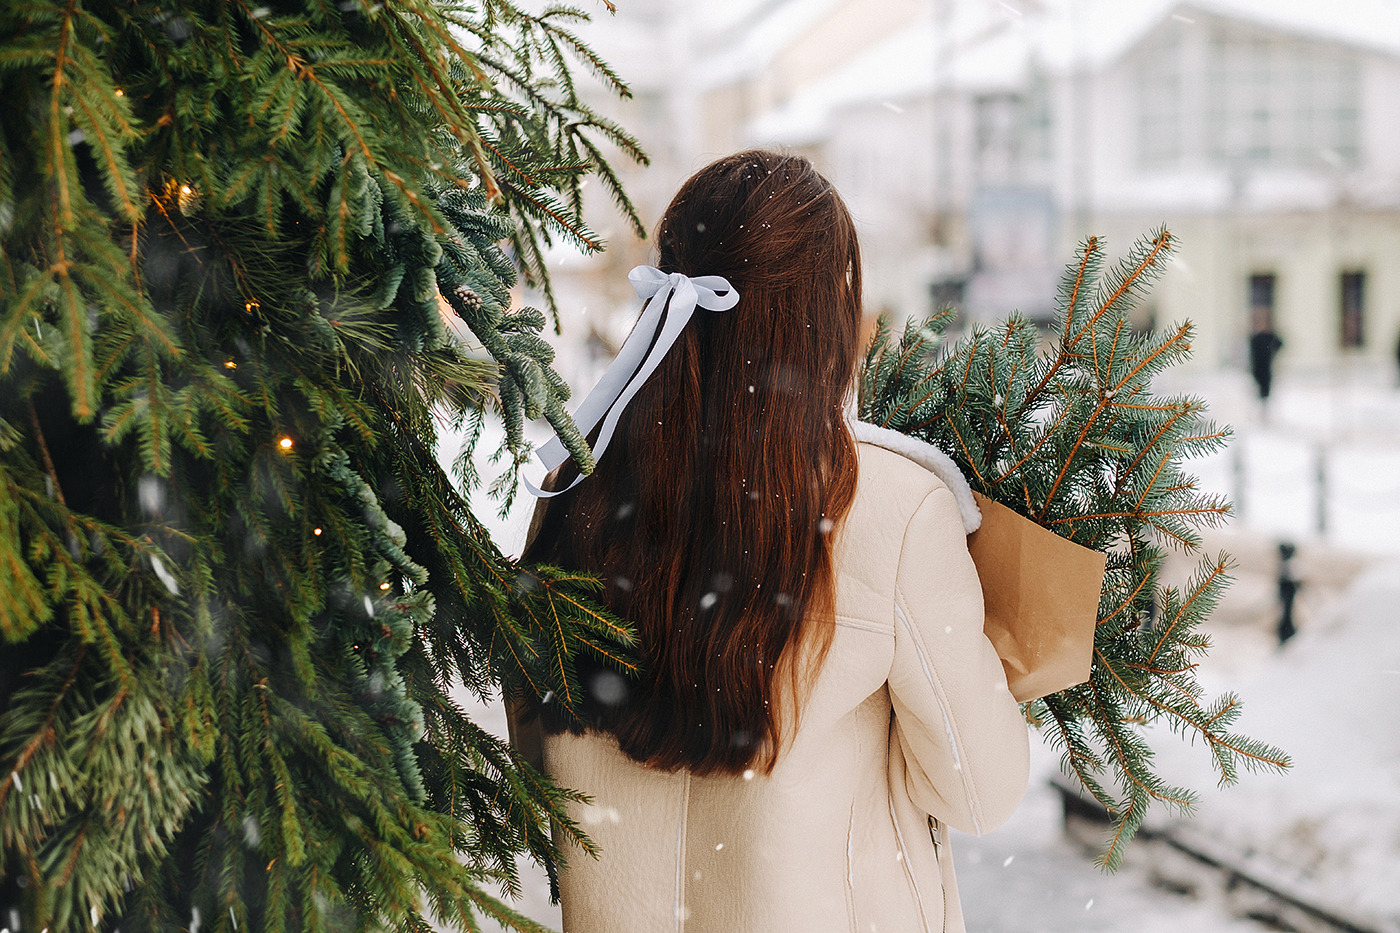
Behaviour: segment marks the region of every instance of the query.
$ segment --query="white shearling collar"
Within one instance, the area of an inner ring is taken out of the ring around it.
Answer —
[[[903,456],[935,474],[955,496],[966,533],[971,534],[981,525],[981,513],[968,482],[952,459],[940,449],[929,443],[899,432],[850,418],[848,424],[855,441],[869,443]]]

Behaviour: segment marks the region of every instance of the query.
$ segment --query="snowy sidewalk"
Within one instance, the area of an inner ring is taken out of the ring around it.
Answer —
[[[1369,922],[1372,929],[1400,929],[1400,561],[1375,563],[1292,640],[1250,671],[1223,678],[1207,664],[1201,678],[1208,692],[1238,691],[1245,704],[1238,731],[1282,747],[1295,761],[1289,773],[1245,775],[1238,787],[1213,791],[1214,776],[1204,749],[1163,733],[1155,742],[1160,769],[1169,779],[1203,791],[1190,831],[1257,863],[1301,897]]]
[[[1188,470],[1200,476],[1202,490],[1231,497],[1237,507],[1232,529],[1378,554],[1400,555],[1400,392],[1389,373],[1292,374],[1281,378],[1265,412],[1247,376],[1241,372],[1168,373],[1156,387],[1160,394],[1189,394],[1206,400],[1212,420],[1233,427],[1234,437],[1224,452],[1188,463]]]
[[[1033,736],[1033,766],[1036,773],[1024,801],[1008,823],[984,837],[954,836],[953,850],[968,933],[1182,933],[1260,933],[1268,927],[1231,916],[1226,906],[1203,885],[1188,894],[1176,893],[1160,884],[1153,860],[1156,855],[1137,841],[1130,845],[1120,870],[1111,876],[1096,867],[1082,849],[1063,834],[1059,797],[1045,779],[1056,770],[1056,756]]]

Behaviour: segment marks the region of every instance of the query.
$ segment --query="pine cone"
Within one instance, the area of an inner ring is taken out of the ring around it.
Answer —
[[[464,285],[460,285],[455,291],[456,295],[466,309],[473,312],[480,311],[482,307],[482,301],[479,295],[472,289]]]

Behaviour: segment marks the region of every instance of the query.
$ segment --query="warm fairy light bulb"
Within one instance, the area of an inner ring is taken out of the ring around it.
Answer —
[[[124,91],[120,88],[115,89],[115,96],[120,97],[124,97]]]
[[[224,363],[225,368],[232,370],[237,368],[237,363],[233,360],[229,360]]]
[[[322,528],[317,527],[313,531],[314,536],[320,536],[323,532]]]
[[[389,590],[391,583],[385,582],[380,584],[380,590]]]
[[[284,436],[279,439],[278,444],[283,450],[290,450],[293,446],[293,440],[288,436]]]
[[[255,299],[251,299],[245,302],[245,311],[250,314],[251,314],[259,310],[260,306],[259,302]]]
[[[188,183],[178,183],[173,179],[168,182],[166,190],[167,195],[181,212],[187,213],[197,209],[200,204],[201,199],[199,191]]]

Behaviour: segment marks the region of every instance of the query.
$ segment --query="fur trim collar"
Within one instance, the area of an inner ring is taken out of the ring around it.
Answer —
[[[853,419],[848,423],[855,441],[872,444],[901,455],[935,474],[953,493],[958,504],[966,534],[970,534],[981,525],[981,514],[969,484],[955,463],[946,453],[929,443],[893,430]]]

